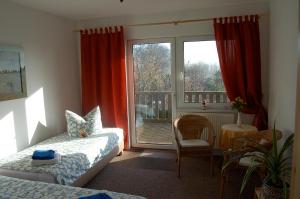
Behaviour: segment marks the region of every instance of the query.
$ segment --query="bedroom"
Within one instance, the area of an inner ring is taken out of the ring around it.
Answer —
[[[224,1],[191,1],[183,4],[178,1],[173,5],[168,1],[159,1],[151,3],[129,0],[122,3],[116,0],[110,4],[104,1],[100,1],[101,8],[97,8],[97,2],[86,5],[80,1],[72,2],[66,0],[63,4],[46,1],[36,1],[0,0],[0,44],[6,45],[21,46],[24,50],[24,57],[26,68],[27,97],[18,99],[0,102],[0,128],[1,132],[0,147],[0,154],[1,158],[24,149],[29,146],[66,130],[66,121],[64,113],[66,109],[81,114],[82,109],[81,105],[80,40],[80,33],[74,31],[79,29],[123,25],[125,32],[125,46],[128,41],[135,40],[167,38],[175,38],[176,42],[182,37],[191,36],[214,35],[212,21],[151,26],[126,27],[126,25],[147,23],[210,18],[232,16],[241,16],[251,14],[267,14],[267,16],[262,16],[259,22],[260,26],[262,82],[263,102],[268,111],[269,121],[268,127],[272,127],[273,122],[277,117],[277,128],[287,134],[294,132],[297,136],[296,117],[298,104],[296,103],[297,89],[298,51],[297,47],[299,10],[297,1],[293,0],[285,1],[262,0],[244,1],[240,0]],[[191,108],[185,108],[176,112],[184,111]],[[186,169],[181,169],[187,174]],[[214,189],[218,190],[218,186]]]

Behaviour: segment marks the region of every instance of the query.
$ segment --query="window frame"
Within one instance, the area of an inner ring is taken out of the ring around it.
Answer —
[[[175,89],[176,91],[176,77],[175,79],[176,71],[176,38],[172,37],[162,37],[160,38],[137,39],[127,40],[127,47],[126,51],[127,61],[127,77],[128,95],[129,117],[129,123],[130,139],[130,144],[132,147],[136,147],[160,149],[175,149],[175,141],[173,138],[171,144],[163,144],[143,143],[139,143],[137,139],[137,134],[135,126],[135,120],[136,116],[135,109],[135,100],[134,93],[135,95],[134,81],[134,77],[133,54],[133,45],[145,44],[168,43],[172,44],[170,50],[171,52],[171,79],[172,83],[171,87],[172,103],[172,122],[176,116],[177,111],[176,102]],[[173,132],[173,127],[172,130]]]
[[[184,42],[201,41],[212,41],[216,38],[212,35],[203,35],[201,36],[189,36],[177,37],[176,40],[176,96],[177,108],[180,109],[190,109],[197,110],[202,112],[209,111],[223,111],[230,110],[230,103],[209,103],[207,104],[205,109],[204,110],[201,103],[185,103],[184,100]]]

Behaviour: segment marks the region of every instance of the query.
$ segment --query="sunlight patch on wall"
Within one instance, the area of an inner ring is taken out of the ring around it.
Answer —
[[[0,158],[2,158],[9,155],[17,152],[16,137],[15,132],[14,119],[14,115],[12,111],[7,114],[7,115],[0,119],[0,137],[1,135],[0,144]]]
[[[38,123],[39,122],[46,126],[45,106],[44,105],[44,95],[43,88],[41,88],[33,94],[31,96],[27,98],[25,103],[26,109],[26,113],[28,132],[28,142],[31,143],[31,140],[37,127]]]

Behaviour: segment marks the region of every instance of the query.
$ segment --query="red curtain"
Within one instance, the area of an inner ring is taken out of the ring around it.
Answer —
[[[118,28],[118,27],[113,28],[109,27],[110,28],[85,30],[81,31],[81,75],[82,97],[82,109],[84,114],[88,112],[97,105],[99,105],[101,110],[102,122],[105,127],[118,127],[124,129],[124,139],[125,147],[128,147],[128,128],[127,105],[126,82],[125,51],[123,27]]]
[[[247,102],[247,108],[242,112],[255,114],[253,124],[260,130],[268,128],[267,113],[262,104],[261,73],[260,47],[258,15],[250,15],[252,16],[238,17],[229,17],[214,19],[214,29],[222,76],[228,97],[232,101],[239,96]]]

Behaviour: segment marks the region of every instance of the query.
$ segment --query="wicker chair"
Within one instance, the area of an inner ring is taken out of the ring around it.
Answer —
[[[181,157],[186,156],[206,156],[210,157],[210,171],[213,176],[213,149],[215,138],[213,127],[210,121],[206,117],[198,115],[184,115],[174,120],[174,130],[177,147],[177,151],[178,173],[178,178],[180,175]],[[207,129],[207,140],[201,139],[201,136],[205,129]]]
[[[224,162],[226,162],[232,158],[239,157],[247,153],[260,153],[258,152],[253,150],[252,146],[256,145],[251,141],[248,140],[254,140],[266,149],[270,150],[272,147],[273,130],[262,130],[264,131],[260,131],[256,134],[250,136],[242,137],[235,138],[232,142],[232,146],[229,150],[224,152]],[[252,160],[251,157],[242,157],[244,158],[239,158],[237,159],[229,166],[222,172],[221,177],[220,190],[219,194],[219,198],[222,199],[224,198],[224,189],[225,183],[229,178],[229,174],[232,169],[244,169],[246,170],[252,164]],[[276,130],[276,136],[277,140],[281,139],[282,135],[281,131]],[[263,178],[264,172],[263,167],[260,171],[259,175]]]

